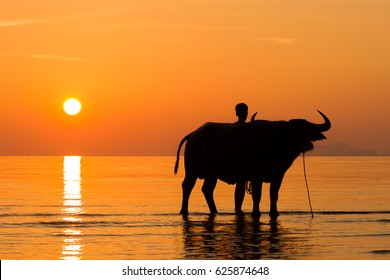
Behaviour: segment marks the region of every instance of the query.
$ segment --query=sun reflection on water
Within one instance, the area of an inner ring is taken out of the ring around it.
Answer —
[[[81,156],[65,156],[63,164],[63,177],[64,181],[63,204],[62,213],[63,215],[62,220],[66,226],[63,230],[62,235],[66,237],[63,240],[61,259],[67,260],[82,259],[82,253],[83,247],[81,238],[83,234],[82,230],[78,228],[78,227],[83,220],[81,214],[85,213],[82,207],[81,180]]]

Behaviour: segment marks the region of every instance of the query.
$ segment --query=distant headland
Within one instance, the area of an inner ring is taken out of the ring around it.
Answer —
[[[315,149],[307,153],[308,156],[390,156],[390,152],[381,153],[374,150],[356,148],[348,144],[344,143],[330,143],[332,144],[324,145],[315,145]]]

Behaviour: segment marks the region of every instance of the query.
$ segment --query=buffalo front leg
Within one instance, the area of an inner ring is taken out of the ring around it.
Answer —
[[[214,200],[213,193],[216,186],[217,180],[216,178],[205,178],[204,183],[202,187],[202,191],[206,200],[207,203],[210,211],[210,213],[215,214],[213,213],[218,213]]]
[[[281,176],[281,177],[272,181],[270,185],[270,212],[269,214],[271,218],[275,218],[280,215],[279,214],[277,207],[278,197],[279,190],[283,179],[283,176]]]
[[[252,217],[259,217],[260,215],[260,202],[262,194],[262,182],[251,181],[252,187],[252,198],[253,202]]]
[[[188,213],[188,209],[189,199],[192,191],[196,182],[196,179],[198,178],[191,176],[186,176],[183,181],[182,184],[182,205],[181,209],[180,214],[187,215]]]

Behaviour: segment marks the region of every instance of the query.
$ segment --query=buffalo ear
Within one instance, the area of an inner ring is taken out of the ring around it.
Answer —
[[[251,118],[251,122],[253,122],[254,121],[256,116],[258,112],[256,112],[256,114],[255,112]]]

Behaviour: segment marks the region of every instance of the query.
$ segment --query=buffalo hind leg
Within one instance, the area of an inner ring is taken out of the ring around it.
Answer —
[[[262,194],[262,182],[253,181],[251,182],[252,186],[252,193],[253,207],[251,216],[257,218],[255,217],[260,217],[260,202]]]
[[[277,208],[278,196],[279,191],[283,178],[283,176],[281,176],[281,177],[272,181],[270,185],[270,212],[269,214],[271,218],[275,218],[279,216],[279,213]]]
[[[218,213],[214,200],[213,193],[216,186],[217,180],[216,178],[205,178],[204,183],[202,187],[202,191],[203,193],[209,208],[211,214],[212,213],[213,214]]]
[[[187,215],[188,213],[188,209],[189,199],[192,191],[195,185],[197,178],[198,177],[192,176],[188,176],[186,175],[182,183],[182,205],[181,209],[180,214]]]

